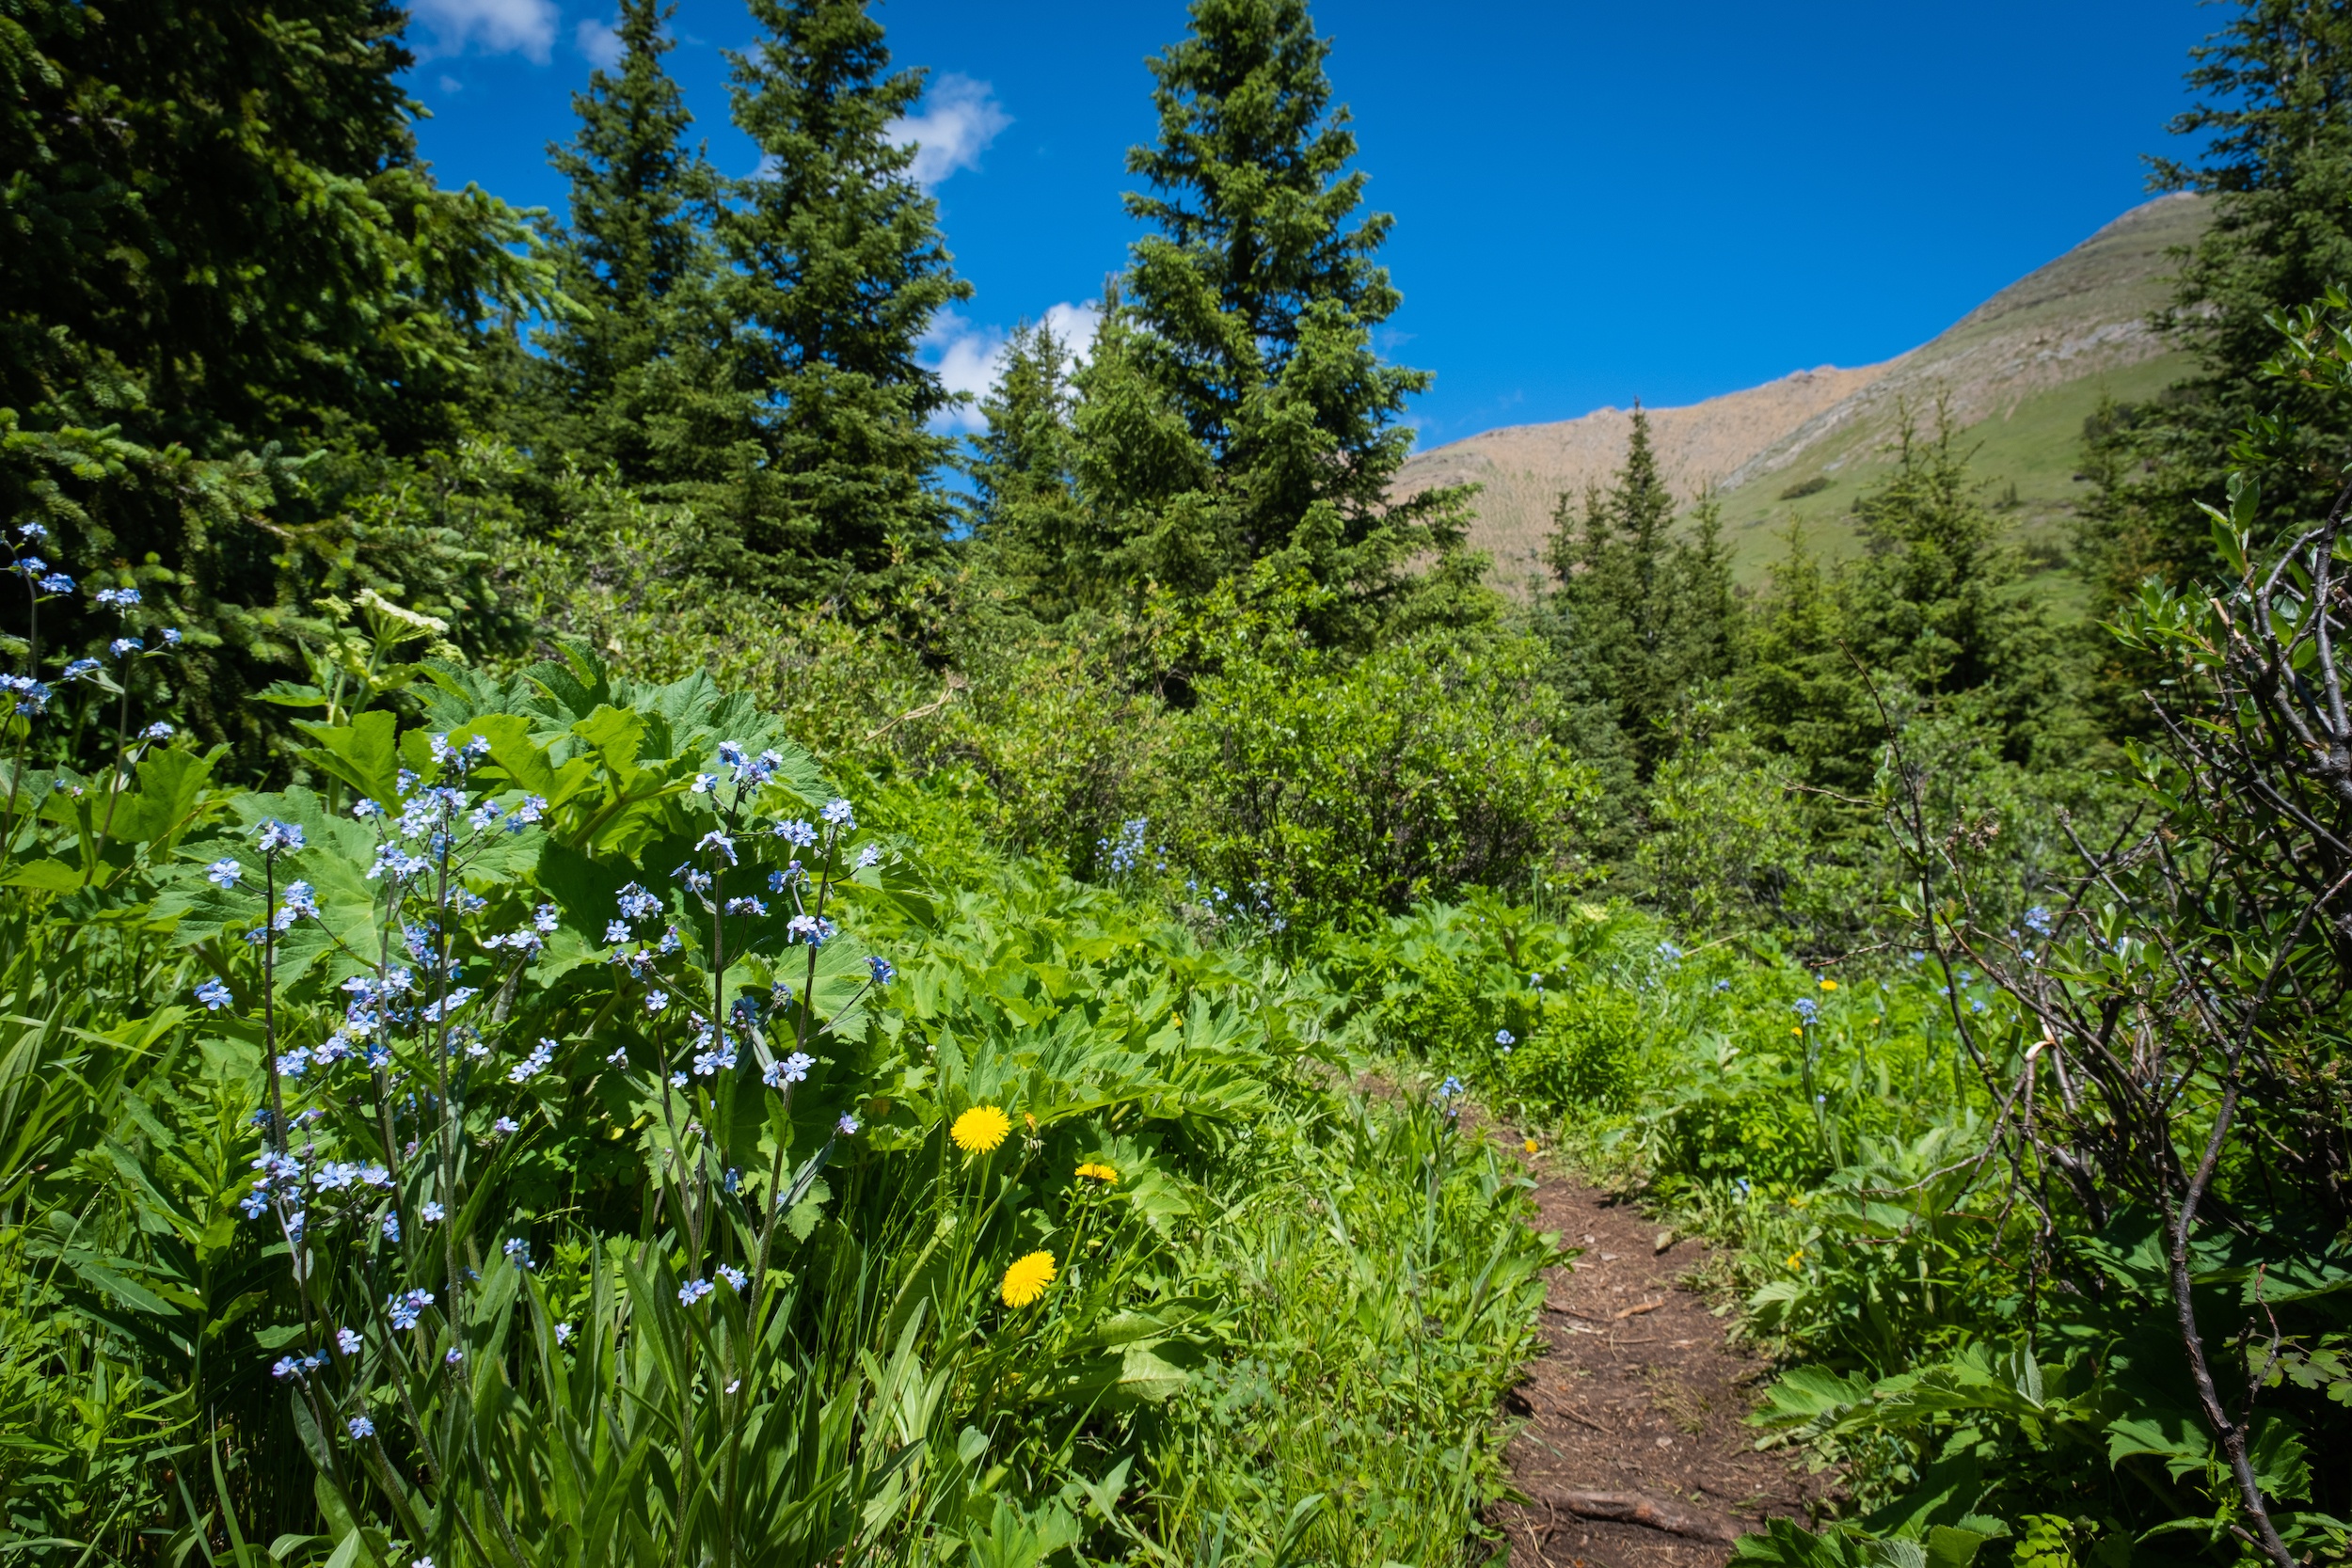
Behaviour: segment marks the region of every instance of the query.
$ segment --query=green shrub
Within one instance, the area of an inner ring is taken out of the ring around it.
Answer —
[[[1334,927],[1399,911],[1445,889],[1522,883],[1533,874],[1572,870],[1580,821],[1594,797],[1593,774],[1570,756],[1559,738],[1565,714],[1543,678],[1544,656],[1534,642],[1497,637],[1469,647],[1454,634],[1428,634],[1351,659],[1310,647],[1295,633],[1233,648],[1216,672],[1198,682],[1198,705],[1185,716],[1176,774],[1195,801],[1185,858],[1204,880],[1264,899],[1290,920]]]

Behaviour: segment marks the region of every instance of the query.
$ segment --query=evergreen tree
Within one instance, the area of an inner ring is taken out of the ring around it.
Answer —
[[[1888,721],[1928,706],[1972,729],[1995,756],[2024,767],[2077,765],[2087,741],[2064,675],[2065,651],[2042,603],[2026,588],[2018,552],[2001,542],[1946,412],[1940,408],[1933,436],[1923,436],[1906,415],[1899,433],[1894,473],[1856,502],[1866,553],[1833,576],[1824,574],[1792,531],[1790,560],[1774,573],[1774,593],[1760,615],[1742,685],[1752,728],[1766,744],[1796,758],[1811,783],[1858,796],[1869,792]]]
[[[1563,496],[1549,550],[1557,583],[1554,624],[1568,658],[1596,696],[1609,705],[1645,779],[1673,744],[1674,720],[1695,688],[1731,672],[1740,619],[1716,508],[1706,501],[1697,510],[1694,537],[1678,537],[1674,531],[1678,506],[1659,468],[1646,414],[1636,404],[1626,460],[1609,489],[1591,488],[1583,499],[1581,528],[1577,527]]]
[[[2223,503],[2237,432],[2269,416],[2293,436],[2268,456],[2260,472],[2269,518],[2286,520],[2320,515],[2344,482],[2352,426],[2340,399],[2263,372],[2279,343],[2265,318],[2278,310],[2315,303],[2328,285],[2352,281],[2352,8],[2339,0],[2243,0],[2229,25],[2193,52],[2187,81],[2200,101],[2169,128],[2202,144],[2195,161],[2150,160],[2158,188],[2206,193],[2213,205],[2212,226],[2184,260],[2174,308],[2161,325],[2198,358],[2198,372],[2150,405],[2103,411],[2089,429],[2095,499],[2086,510],[2085,553],[2109,602],[2129,594],[2150,575],[2181,583],[2213,570],[2208,529],[2197,502]]]
[[[1913,692],[1935,700],[1966,699],[2001,755],[2019,765],[2067,763],[2082,737],[2073,731],[2058,643],[2043,602],[2026,590],[2020,554],[1998,537],[1995,520],[1981,499],[1981,483],[1971,478],[1947,407],[1938,406],[1933,436],[1922,437],[1906,417],[1899,433],[1896,469],[1883,485],[1856,503],[1866,551],[1842,586],[1845,615],[1855,654],[1874,672],[1892,674]]]
[[[1099,569],[1091,559],[1073,570],[1095,569],[1110,581],[1150,580],[1188,595],[1205,594],[1248,555],[1234,546],[1239,532],[1238,510],[1219,478],[1214,455],[1195,435],[1175,399],[1152,374],[1143,354],[1144,334],[1122,309],[1114,289],[1087,365],[1073,377],[1080,397],[1073,413],[1075,486],[1100,541]]]
[[[478,190],[437,190],[415,154],[399,10],[386,0],[225,0],[196,6],[155,0],[12,0],[0,28],[0,518],[42,521],[56,537],[45,554],[139,583],[150,613],[187,628],[190,651],[173,676],[184,716],[209,734],[259,740],[250,691],[285,669],[280,631],[328,574],[419,596],[436,561],[419,552],[389,560],[339,503],[349,488],[373,488],[371,458],[453,445],[467,426],[481,354],[543,285],[542,264],[516,253],[531,237],[517,214]],[[117,624],[104,615],[83,630],[103,639]]]
[[[697,317],[712,282],[711,256],[704,232],[717,188],[707,163],[684,142],[691,119],[676,84],[663,70],[662,57],[675,44],[661,30],[675,9],[675,0],[622,0],[616,31],[623,52],[616,70],[593,71],[587,89],[572,97],[580,126],[571,143],[549,149],[552,165],[570,181],[570,226],[560,245],[561,285],[575,311],[544,335],[548,363],[548,456],[612,466],[632,485],[721,474],[684,451],[677,403],[697,376],[678,374],[680,355],[693,370],[707,368],[696,348]]]
[[[1847,646],[1848,632],[1835,581],[1807,545],[1799,523],[1792,518],[1782,537],[1786,554],[1771,570],[1771,589],[1758,608],[1749,637],[1748,657],[1739,674],[1739,710],[1752,731],[1772,750],[1795,760],[1803,776],[1815,782],[1853,787],[1868,779],[1874,759],[1872,750],[1884,731],[1868,729],[1870,702]]]
[[[923,89],[920,71],[891,72],[882,30],[860,0],[750,0],[754,18],[768,34],[749,54],[732,55],[734,120],[762,150],[762,172],[734,183],[715,227],[727,263],[716,289],[725,354],[742,423],[736,471],[702,496],[706,567],[769,591],[811,596],[938,551],[956,513],[935,476],[952,458],[952,441],[928,428],[951,397],[917,357],[917,342],[940,308],[970,296],[940,238],[936,206],[911,176],[914,150],[893,143],[887,126],[913,107]]]
[[[1135,244],[1128,279],[1132,365],[1159,388],[1215,466],[1219,495],[1191,492],[1182,506],[1129,519],[1161,538],[1156,557],[1191,556],[1218,577],[1259,558],[1281,554],[1359,602],[1390,602],[1406,589],[1409,558],[1454,551],[1463,534],[1465,492],[1445,489],[1395,503],[1390,485],[1410,450],[1411,433],[1398,422],[1408,398],[1429,386],[1429,373],[1384,364],[1372,348],[1372,331],[1394,312],[1400,296],[1375,257],[1393,224],[1386,214],[1359,214],[1366,176],[1347,167],[1357,150],[1345,107],[1335,107],[1325,67],[1330,45],[1316,36],[1304,0],[1193,0],[1190,36],[1152,62],[1161,128],[1157,145],[1130,150],[1127,166],[1152,189],[1125,198],[1128,212],[1157,230]],[[1179,523],[1209,530],[1178,551],[1167,531]]]
[[[980,404],[987,427],[976,439],[972,474],[977,495],[974,538],[990,573],[1011,590],[1033,618],[1051,625],[1076,610],[1099,604],[1115,580],[1103,569],[1108,545],[1075,492],[1073,416],[1075,399],[1069,351],[1045,323],[1022,323],[1008,337],[997,379]]]

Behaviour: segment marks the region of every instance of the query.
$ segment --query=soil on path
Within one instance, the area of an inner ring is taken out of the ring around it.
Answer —
[[[1544,1325],[1549,1351],[1530,1365],[1510,1403],[1526,1423],[1507,1454],[1512,1482],[1531,1501],[1501,1505],[1488,1518],[1507,1538],[1512,1568],[1724,1568],[1734,1538],[1775,1514],[1804,1519],[1834,1489],[1834,1476],[1810,1474],[1788,1454],[1755,1450],[1756,1430],[1745,1422],[1770,1369],[1726,1344],[1726,1326],[1699,1294],[1680,1284],[1706,1261],[1700,1243],[1673,1237],[1637,1210],[1530,1158],[1541,1231],[1555,1231],[1581,1255],[1548,1272]]]

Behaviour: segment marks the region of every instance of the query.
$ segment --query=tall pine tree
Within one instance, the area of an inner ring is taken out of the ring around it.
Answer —
[[[989,575],[1009,589],[1030,617],[1051,625],[1077,610],[1100,606],[1118,583],[1104,568],[1108,542],[1076,493],[1073,417],[1075,399],[1069,349],[1043,322],[1021,324],[1008,336],[996,381],[980,404],[986,428],[976,439],[972,477],[977,494],[974,540]]]
[[[1582,689],[1610,705],[1644,779],[1673,745],[1675,718],[1696,686],[1731,673],[1741,621],[1715,507],[1702,501],[1690,537],[1675,531],[1678,506],[1659,467],[1646,413],[1635,404],[1627,456],[1610,487],[1588,490],[1578,528],[1568,497],[1562,497],[1549,550],[1556,579],[1553,625]]]
[[[762,171],[734,184],[715,227],[726,263],[716,290],[734,392],[741,399],[745,452],[722,490],[702,499],[707,567],[764,590],[800,596],[834,593],[938,551],[956,515],[937,478],[953,448],[928,421],[952,401],[935,374],[917,360],[917,344],[938,309],[971,293],[955,275],[938,228],[936,205],[911,175],[915,150],[893,142],[888,128],[921,97],[923,73],[892,71],[882,27],[860,0],[751,0],[752,15],[768,35],[749,53],[732,55],[734,119],[762,151]]]
[[[2199,101],[2169,128],[2202,144],[2195,160],[2151,159],[2156,187],[2205,193],[2214,207],[2211,227],[2185,261],[2167,327],[2199,359],[2196,372],[2154,404],[2104,411],[2090,430],[2094,493],[2084,531],[2086,552],[2110,601],[2132,594],[2149,575],[2181,583],[2217,569],[2200,501],[2222,505],[2237,432],[2265,416],[2280,415],[2293,445],[2273,454],[2262,472],[2266,521],[2280,527],[2321,514],[2345,481],[2352,429],[2340,399],[2262,372],[2279,346],[2267,318],[2280,309],[2315,303],[2329,285],[2352,282],[2352,8],[2339,0],[2243,0],[2229,25],[2193,52],[2187,81]]]
[[[708,367],[698,334],[713,278],[712,254],[705,233],[716,196],[716,180],[701,152],[685,142],[692,119],[661,59],[675,45],[662,30],[675,9],[675,0],[622,0],[616,32],[623,50],[616,69],[593,71],[587,89],[572,97],[580,126],[571,142],[549,150],[552,165],[570,182],[570,223],[560,246],[562,286],[576,311],[542,336],[548,353],[548,456],[612,465],[634,486],[724,473],[698,458],[677,404]]]
[[[1135,245],[1127,281],[1132,362],[1159,388],[1214,463],[1222,494],[1212,503],[1195,495],[1178,513],[1195,532],[1189,553],[1221,576],[1260,558],[1280,557],[1363,605],[1392,602],[1412,585],[1406,567],[1414,557],[1453,552],[1464,530],[1464,493],[1447,490],[1392,502],[1390,488],[1412,440],[1400,420],[1408,398],[1430,385],[1429,373],[1382,363],[1371,339],[1401,299],[1375,255],[1393,225],[1389,214],[1360,213],[1366,176],[1348,167],[1358,150],[1345,107],[1335,107],[1325,67],[1330,45],[1316,35],[1304,0],[1193,0],[1190,36],[1152,62],[1161,128],[1157,145],[1131,150],[1127,166],[1152,188],[1126,198],[1128,211],[1156,230]],[[1145,526],[1166,526],[1163,508]]]
[[[1929,709],[1969,726],[1989,752],[2011,763],[2041,768],[2080,766],[2088,742],[2067,677],[2069,653],[2044,605],[2026,585],[2020,554],[2000,539],[1946,410],[1939,408],[1933,433],[1922,433],[1906,411],[1897,438],[1894,471],[1855,503],[1866,551],[1833,573],[1824,573],[1791,528],[1789,560],[1774,571],[1774,590],[1757,619],[1751,659],[1741,673],[1746,717],[1760,741],[1795,758],[1811,783],[1851,795],[1869,794],[1886,736],[1886,702],[1898,715]]]

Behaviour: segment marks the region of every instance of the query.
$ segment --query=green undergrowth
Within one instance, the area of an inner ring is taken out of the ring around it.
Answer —
[[[45,771],[18,781],[0,924],[0,1481],[11,1560],[29,1562],[529,1563],[1437,1563],[1470,1560],[1502,1481],[1496,1400],[1530,1349],[1549,1244],[1530,1232],[1526,1182],[1429,1091],[1353,1094],[1364,1057],[1333,1037],[1328,982],[1256,942],[987,848],[958,789],[875,785],[850,803],[755,709],[705,678],[637,687],[577,651],[501,683],[445,669],[421,691],[427,723],[397,735],[388,714],[310,726],[324,794],[221,786],[205,753],[154,746],[109,803],[105,778]]]
[[[2029,1244],[2039,1211],[1987,1149],[1994,1107],[1960,1037],[1963,1019],[1996,1082],[2015,1082],[2037,1036],[1982,976],[1899,949],[1836,968],[1809,967],[1753,939],[1685,946],[1654,916],[1599,904],[1538,911],[1484,898],[1423,909],[1334,947],[1330,973],[1350,1000],[1339,1032],[1410,1039],[1431,1071],[1455,1075],[1470,1100],[1542,1132],[1581,1170],[1642,1200],[1661,1222],[1716,1244],[1703,1285],[1738,1307],[1735,1328],[1781,1370],[1753,1416],[1756,1441],[1841,1468],[1851,1501],[1805,1530],[1783,1524],[1740,1544],[1741,1560],[1797,1568],[1955,1568],[1973,1560],[2105,1567],[2239,1560],[2228,1525],[2235,1486],[2200,1415],[2170,1315],[2162,1232],[2151,1212],[2125,1206],[2097,1227],[2061,1221],[2042,1264]],[[2201,1318],[2268,1311],[2286,1350],[2266,1364],[2261,1340],[2227,1352],[2223,1398],[2267,1370],[2253,1461],[2265,1493],[2315,1560],[2334,1560],[2344,1533],[2324,1502],[2334,1481],[2317,1457],[2352,1390],[2332,1350],[2352,1261],[2327,1225],[2279,1214],[2258,1230],[2217,1229],[2192,1249]],[[2260,1171],[2224,1173],[2260,1192]]]

